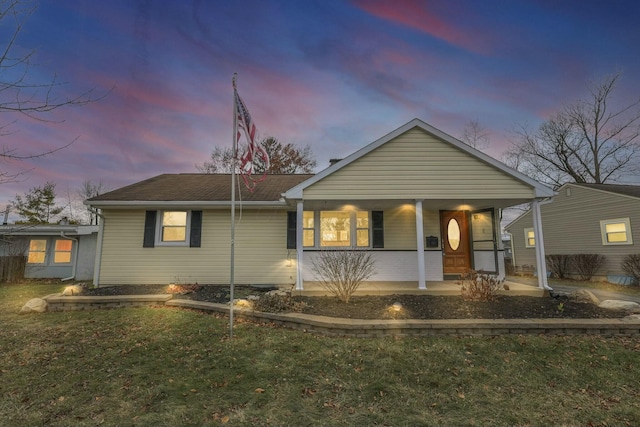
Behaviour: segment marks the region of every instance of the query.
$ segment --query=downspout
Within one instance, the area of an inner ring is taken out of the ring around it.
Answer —
[[[103,240],[105,217],[101,214],[96,211],[96,215],[100,217],[99,225],[99,229],[98,236],[96,244],[96,251],[94,267],[93,287],[99,287],[100,269],[101,268]]]
[[[544,241],[540,206],[552,202],[553,198],[548,198],[543,200],[534,200],[532,203],[534,233],[536,252],[536,264],[538,275],[538,287],[545,290],[553,290],[548,284],[547,277],[546,261],[544,245]]]
[[[79,243],[78,239],[65,235],[64,231],[63,230],[60,234],[62,238],[63,238],[77,242],[75,243],[77,244],[73,245],[72,262],[72,275],[66,278],[61,279],[62,282],[70,280],[75,279],[76,275],[77,265],[77,256]]]

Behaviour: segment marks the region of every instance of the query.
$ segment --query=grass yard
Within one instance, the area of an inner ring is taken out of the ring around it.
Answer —
[[[496,337],[348,339],[319,337],[301,332],[237,322],[233,341],[228,339],[228,320],[197,311],[163,308],[146,308],[18,315],[18,310],[29,299],[62,290],[62,285],[0,285],[0,425],[21,426],[168,425],[291,426],[318,425],[338,426],[499,425],[640,425],[640,338],[506,336]]]

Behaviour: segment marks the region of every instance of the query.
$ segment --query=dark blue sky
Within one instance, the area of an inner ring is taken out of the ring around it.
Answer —
[[[101,180],[111,189],[162,173],[195,172],[194,165],[207,159],[214,146],[231,146],[232,124],[232,74],[238,72],[238,88],[261,133],[303,146],[310,145],[322,170],[330,158],[346,156],[416,117],[458,138],[467,122],[477,120],[490,134],[491,143],[486,152],[500,159],[514,128],[525,123],[533,128],[568,103],[587,96],[586,85],[614,72],[622,72],[617,102],[629,102],[640,94],[640,3],[633,1],[448,1],[368,0],[134,1],[43,0],[26,24],[18,42],[21,49],[38,49],[29,79],[46,83],[53,76],[68,84],[59,88],[59,94],[76,94],[95,87],[99,94],[114,88],[103,100],[80,108],[57,110],[55,118],[63,123],[48,123],[3,115],[1,124],[16,120],[2,144],[29,154],[58,147],[78,138],[71,147],[42,159],[1,165],[10,172],[32,169],[20,182],[0,185],[1,205],[45,181],[56,181],[59,196],[75,191],[84,179]]]

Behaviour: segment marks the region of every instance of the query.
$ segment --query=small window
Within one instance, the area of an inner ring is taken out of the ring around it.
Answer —
[[[30,264],[45,264],[46,246],[47,241],[45,240],[32,240],[30,241],[28,258],[27,262]]]
[[[524,228],[525,246],[527,248],[531,248],[535,247],[535,237],[533,228],[526,228],[525,230]]]
[[[160,216],[158,237],[159,239],[158,244],[173,244],[182,245],[187,244],[188,228],[188,211],[163,211]]]
[[[55,241],[54,252],[54,263],[70,263],[72,255],[71,253],[73,244],[73,241],[65,239],[59,239]]]
[[[633,244],[629,218],[623,218],[619,219],[603,220],[600,222],[602,241],[603,245],[628,245]]]
[[[356,211],[356,246],[361,247],[369,247],[369,211]]]
[[[303,211],[303,247],[311,247],[315,246],[315,238],[314,211]]]

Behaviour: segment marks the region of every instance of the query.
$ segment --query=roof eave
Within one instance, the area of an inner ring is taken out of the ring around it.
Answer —
[[[91,207],[103,209],[107,208],[114,209],[143,208],[183,208],[187,207],[192,208],[216,208],[231,207],[231,201],[147,201],[137,200],[135,201],[92,201],[94,202],[85,201],[84,204]],[[277,201],[249,201],[235,202],[239,205],[246,207],[277,208],[287,207],[287,203],[283,200]]]

